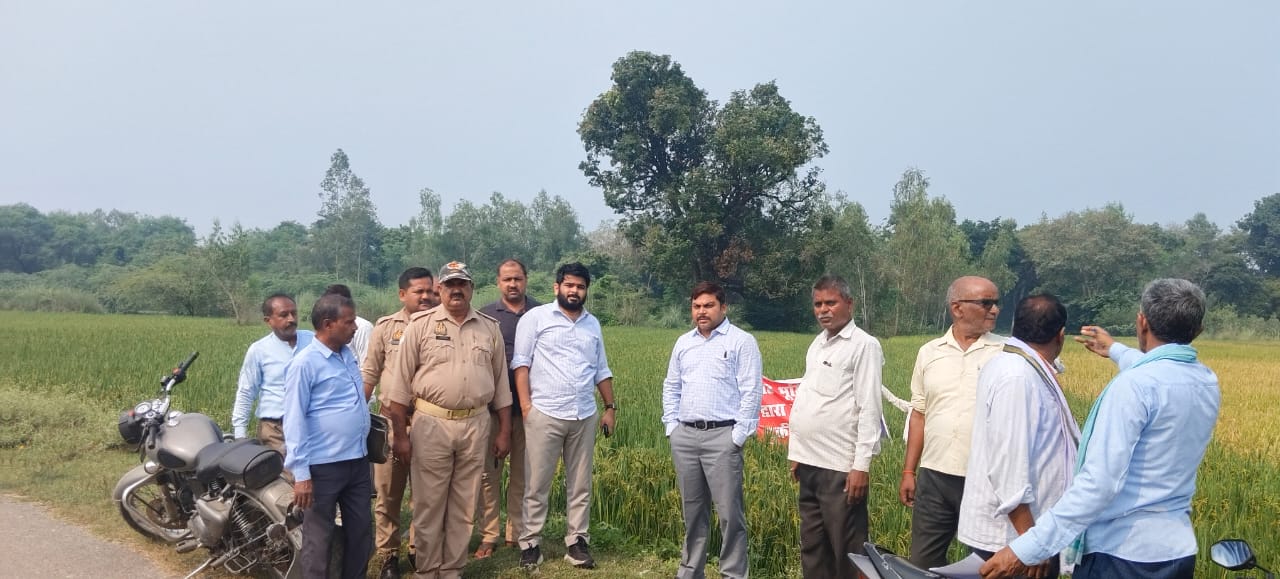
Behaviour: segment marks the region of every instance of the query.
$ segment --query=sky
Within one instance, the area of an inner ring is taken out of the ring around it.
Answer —
[[[1014,218],[1021,225],[1119,201],[1138,223],[1175,224],[1200,212],[1226,230],[1280,184],[1280,1],[1082,1],[1078,2],[972,1],[780,2],[776,1],[520,2],[130,2],[0,0],[0,204],[27,203],[43,211],[108,209],[181,217],[203,234],[215,221],[267,228],[287,219],[311,224],[320,206],[319,185],[335,149],[342,148],[371,191],[383,225],[397,226],[418,212],[418,190],[432,188],[449,208],[461,198],[484,204],[494,190],[528,203],[541,189],[573,202],[587,231],[615,216],[577,167],[586,156],[575,128],[589,103],[610,87],[611,63],[635,49],[670,55],[714,101],[773,79],[797,112],[817,119],[831,151],[817,163],[828,188],[864,205],[874,225],[888,218],[894,182],[911,166],[931,179],[930,194],[950,199],[960,219]]]

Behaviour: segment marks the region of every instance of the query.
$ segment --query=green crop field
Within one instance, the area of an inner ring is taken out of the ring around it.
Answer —
[[[265,326],[237,326],[227,320],[165,317],[0,312],[4,333],[0,359],[0,472],[0,488],[94,515],[71,516],[97,529],[124,527],[110,508],[109,494],[116,478],[134,458],[117,441],[114,413],[152,395],[159,375],[194,349],[202,354],[174,398],[177,409],[207,413],[227,427],[239,367],[246,345],[267,332]],[[592,529],[601,567],[594,576],[672,575],[683,529],[673,469],[660,422],[660,385],[677,331],[636,328],[606,328],[605,338],[620,408],[616,436],[597,440]],[[1280,429],[1272,417],[1280,391],[1274,360],[1280,348],[1272,343],[1198,342],[1202,359],[1219,373],[1223,387],[1222,416],[1201,475],[1193,514],[1201,547],[1197,576],[1226,576],[1207,561],[1208,544],[1222,537],[1241,537],[1252,542],[1266,562],[1276,560],[1273,546],[1280,545],[1280,475],[1278,471]],[[760,577],[798,577],[798,537],[794,485],[787,475],[785,447],[754,441],[746,449],[746,493],[753,573]],[[896,500],[904,446],[897,439],[885,443],[873,464],[870,511],[873,539],[897,551],[907,550],[909,511]],[[1093,397],[1114,374],[1114,366],[1071,343],[1062,357],[1069,368],[1064,380],[1077,417],[1082,420]],[[804,354],[812,335],[758,333],[768,378],[800,377]],[[906,398],[915,351],[927,337],[902,337],[885,341],[884,381],[891,390]],[[512,549],[502,549],[493,559],[472,563],[467,576],[520,576]],[[901,433],[904,416],[886,404],[890,432]],[[548,563],[542,577],[570,576]],[[62,469],[49,463],[51,456],[73,466]],[[548,544],[557,543],[553,520]],[[552,512],[563,511],[563,496]]]

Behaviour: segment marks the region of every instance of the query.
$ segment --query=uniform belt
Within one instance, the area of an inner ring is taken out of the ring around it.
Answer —
[[[447,409],[419,398],[414,400],[414,405],[416,410],[425,414],[448,420],[458,420],[467,418],[487,410],[487,405],[475,408],[465,409]]]
[[[681,421],[685,426],[701,430],[708,430],[733,426],[736,424],[736,420],[729,419],[731,420],[717,421],[706,421],[702,420],[694,421]]]

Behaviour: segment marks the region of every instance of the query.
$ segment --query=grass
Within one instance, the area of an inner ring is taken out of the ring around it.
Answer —
[[[108,495],[118,476],[137,459],[116,444],[115,412],[153,394],[160,374],[194,349],[202,352],[188,382],[178,387],[174,405],[182,410],[204,412],[226,425],[244,347],[267,332],[264,326],[237,326],[226,320],[165,317],[0,312],[7,336],[0,357],[0,477],[0,489],[47,502],[70,519],[108,537],[133,541],[163,560],[189,569],[200,562],[192,555],[184,558],[132,535],[112,509]],[[593,549],[600,564],[595,577],[673,576],[683,530],[669,450],[660,425],[660,385],[677,331],[640,328],[606,328],[605,337],[620,407],[615,437],[597,440],[592,521]],[[1273,378],[1277,345],[1258,342],[1197,342],[1203,360],[1218,372],[1223,386],[1222,415],[1200,477],[1193,515],[1202,551],[1196,576],[1225,576],[1208,562],[1207,545],[1225,536],[1246,538],[1261,550],[1265,565],[1268,546],[1280,544],[1280,486],[1278,429],[1270,414],[1280,392],[1280,382]],[[795,487],[787,475],[784,447],[753,440],[745,449],[745,489],[753,574],[759,577],[799,577]],[[897,551],[908,549],[909,511],[895,500],[904,443],[888,440],[873,463],[870,510],[872,538]],[[1070,369],[1063,379],[1075,413],[1082,421],[1094,396],[1115,373],[1114,365],[1071,343],[1062,357]],[[802,375],[804,354],[812,335],[756,333],[765,357],[765,375],[779,379]],[[905,398],[916,350],[928,337],[903,337],[883,341],[886,357],[884,383]],[[548,561],[536,574],[540,577],[582,577],[562,562],[563,494],[557,485],[544,545]],[[467,577],[523,577],[515,549],[500,548],[493,558],[468,565]],[[886,407],[891,432],[901,433],[904,415]]]

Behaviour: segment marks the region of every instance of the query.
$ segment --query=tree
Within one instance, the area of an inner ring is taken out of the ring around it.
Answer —
[[[1245,234],[1243,249],[1252,264],[1267,275],[1273,277],[1280,277],[1280,192],[1263,198],[1255,202],[1254,210],[1242,218],[1237,225]]]
[[[25,204],[0,206],[0,271],[7,271],[23,273],[33,273],[44,269],[46,265],[44,258],[46,244],[52,233],[52,228],[45,216],[32,206]]]
[[[576,214],[571,204],[559,196],[551,197],[543,190],[537,194],[529,208],[530,217],[534,224],[532,266],[542,269],[554,268],[561,257],[578,251],[584,247],[583,233]]]
[[[1113,314],[1118,319],[1132,319],[1133,309],[1143,284],[1149,280],[1161,256],[1160,247],[1153,241],[1149,227],[1135,223],[1120,204],[1110,204],[1102,208],[1069,213],[1052,220],[1044,217],[1037,223],[1024,228],[1018,235],[1035,267],[1040,283],[1039,289],[1056,294],[1067,304],[1071,311],[1071,319],[1086,323],[1098,322],[1107,309],[1119,310]]]
[[[778,258],[769,254],[797,251],[800,235],[808,226],[824,188],[817,167],[804,168],[828,151],[815,119],[795,113],[774,82],[759,84],[749,91],[735,91],[722,109],[705,95],[670,57],[634,51],[613,64],[613,86],[590,104],[578,128],[588,156],[579,166],[592,185],[602,188],[606,203],[622,216],[627,238],[653,256],[655,268],[665,283],[686,285],[696,280],[719,281],[732,295],[779,290],[746,283],[753,266]],[[793,293],[798,283],[794,280],[782,286]]]
[[[895,185],[889,221],[890,235],[887,242],[888,281],[894,292],[891,319],[886,320],[891,335],[944,327],[947,321],[946,288],[963,271],[970,260],[968,240],[956,224],[954,207],[944,197],[930,198],[928,194],[929,180],[920,169],[910,168]]]
[[[252,305],[255,300],[250,287],[250,277],[252,270],[252,255],[250,235],[237,222],[228,233],[223,231],[219,221],[215,220],[211,232],[204,240],[203,245],[196,253],[205,266],[208,280],[217,290],[238,323],[245,324],[257,319]]]
[[[315,247],[323,264],[332,270],[337,277],[366,282],[370,262],[376,246],[381,229],[368,187],[351,169],[348,157],[342,149],[338,149],[331,157],[331,165],[320,185],[322,206],[318,213],[319,219],[314,225]]]
[[[842,197],[837,197],[831,210],[832,228],[824,243],[829,250],[826,260],[826,271],[843,276],[850,284],[855,303],[854,313],[860,327],[871,331],[876,330],[884,291],[883,272],[885,268],[884,249],[885,242],[882,233],[872,226],[862,205],[856,202],[849,202]]]

